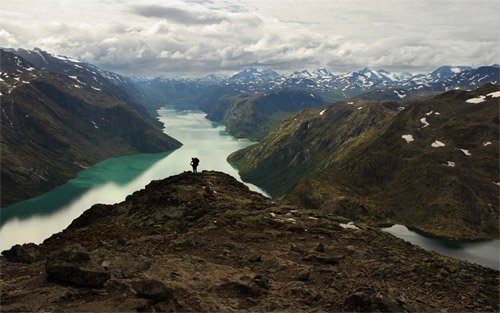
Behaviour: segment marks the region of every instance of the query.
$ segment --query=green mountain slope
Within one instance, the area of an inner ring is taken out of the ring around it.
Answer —
[[[281,90],[251,95],[222,95],[218,100],[211,104],[202,105],[201,108],[207,112],[207,119],[224,123],[228,132],[234,136],[239,137],[243,137],[255,140],[259,140],[280,124],[283,118],[289,114],[308,107],[318,107],[324,104],[323,100],[317,96],[308,92],[295,90]]]
[[[163,133],[151,123],[149,118],[144,117],[145,111],[135,103],[126,102],[127,97],[124,91],[99,74],[82,72],[78,75],[68,75],[51,72],[49,68],[36,68],[19,56],[3,50],[1,54],[2,79],[0,86],[2,106],[1,117],[1,147],[2,151],[1,170],[1,205],[5,206],[34,196],[51,189],[73,177],[83,168],[110,157],[141,152],[160,152],[174,149],[180,146],[179,142]]]
[[[343,103],[330,106],[324,109],[313,109],[300,112],[289,117],[283,122],[279,128],[268,135],[258,144],[236,152],[230,156],[229,160],[237,165],[244,180],[256,182],[274,196],[280,196],[287,192],[300,179],[317,175],[336,162],[352,149],[358,148],[375,135],[381,132],[385,120],[396,113],[382,104],[363,101],[357,101],[350,103]]]
[[[281,127],[257,144],[230,156],[230,160],[237,165],[243,178],[261,186],[275,196],[285,195],[289,201],[323,210],[334,211],[338,214],[354,219],[377,223],[401,223],[438,235],[466,238],[483,238],[498,237],[498,146],[499,98],[491,98],[479,103],[467,103],[468,99],[493,93],[498,91],[498,85],[486,85],[472,92],[452,91],[428,100],[407,103],[406,109],[398,113],[387,104],[365,102],[357,99],[348,110],[348,103],[331,106],[320,116],[320,110],[310,110],[302,112],[284,122]]]

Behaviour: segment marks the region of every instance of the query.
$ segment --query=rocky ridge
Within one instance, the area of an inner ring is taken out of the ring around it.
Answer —
[[[85,212],[66,229],[38,245],[30,244],[14,247],[0,256],[1,274],[1,307],[4,312],[31,311],[105,311],[109,312],[142,311],[366,311],[400,312],[411,311],[498,311],[499,272],[425,251],[379,230],[359,223],[345,227],[348,220],[305,207],[293,206],[266,198],[253,192],[230,176],[219,172],[205,171],[198,174],[188,172],[150,183],[146,188],[128,196],[124,202],[113,205],[95,205]]]

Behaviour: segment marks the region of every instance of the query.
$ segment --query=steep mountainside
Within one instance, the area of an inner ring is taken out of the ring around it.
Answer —
[[[338,159],[345,156],[348,149],[363,146],[363,143],[382,131],[387,124],[387,119],[397,113],[382,104],[359,100],[354,102],[340,103],[320,109],[313,109],[300,112],[289,117],[280,125],[278,129],[272,132],[257,144],[234,153],[228,159],[237,165],[243,180],[258,182],[261,187],[275,196],[283,195],[302,178],[318,175]]]
[[[4,251],[0,257],[2,294],[0,304],[4,312],[35,311],[77,312],[82,311],[124,312],[137,311],[215,312],[228,311],[281,312],[342,311],[421,312],[498,311],[499,272],[494,270],[430,253],[381,231],[361,224],[346,226],[347,220],[303,207],[290,206],[264,197],[251,191],[233,178],[222,173],[205,171],[199,174],[185,173],[159,181],[153,181],[143,190],[136,192],[121,203],[113,205],[95,205],[80,216],[64,231],[53,236],[40,245],[28,244]]]
[[[285,195],[292,202],[329,211],[333,210],[340,215],[376,223],[401,223],[435,234],[458,238],[485,238],[498,237],[499,137],[499,86],[490,84],[471,92],[461,91],[452,91],[426,101],[410,102],[405,107],[396,107],[396,103],[373,103],[362,100],[301,112],[285,121],[278,129],[267,136],[258,144],[237,152],[229,157],[239,168],[242,178],[263,187],[273,195]]]
[[[37,69],[49,71],[54,74],[62,74],[71,77],[77,77],[82,83],[94,85],[95,90],[99,89],[115,98],[125,102],[141,115],[141,116],[157,126],[161,126],[161,123],[146,109],[151,107],[154,103],[152,98],[146,97],[146,93],[141,90],[128,78],[115,73],[103,70],[91,64],[78,61],[62,56],[49,54],[45,51],[35,48],[34,50],[16,49],[5,49],[5,51],[11,52],[22,58],[32,65]]]
[[[224,123],[228,132],[237,137],[243,137],[256,140],[260,139],[271,131],[274,127],[278,126],[283,118],[289,114],[308,107],[318,107],[324,104],[323,100],[311,93],[295,90],[281,90],[264,93],[260,93],[249,96],[221,96],[214,104],[201,106],[207,113],[207,119]]]
[[[0,88],[2,105],[1,114],[1,148],[2,152],[1,181],[1,205],[5,206],[32,197],[67,181],[83,168],[109,157],[140,152],[160,152],[174,149],[180,146],[179,142],[163,133],[151,123],[152,119],[141,105],[132,101],[124,90],[97,72],[73,61],[51,60],[56,58],[47,54],[41,54],[47,62],[45,66],[41,68],[10,52],[1,50],[1,61]],[[65,71],[59,62],[67,62]],[[51,64],[55,64],[53,72]]]

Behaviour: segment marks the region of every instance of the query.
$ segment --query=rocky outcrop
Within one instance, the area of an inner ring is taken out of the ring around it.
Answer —
[[[42,255],[39,248],[36,244],[30,243],[29,244],[17,245],[13,246],[11,249],[3,251],[2,254],[6,259],[12,262],[33,263],[42,259]]]
[[[382,311],[386,312],[427,311],[498,311],[499,272],[476,265],[430,253],[381,231],[357,222],[356,227],[344,228],[339,225],[350,221],[332,215],[271,200],[253,192],[230,176],[217,172],[206,171],[197,174],[187,173],[152,182],[143,190],[137,191],[119,204],[93,206],[64,231],[53,236],[38,246],[29,245],[41,255],[30,263],[21,263],[15,258],[0,257],[1,275],[1,311],[104,311],[108,312],[143,311],[308,311]]]
[[[53,262],[47,263],[46,268],[47,278],[57,281],[85,287],[99,287],[106,281],[110,279],[110,273],[102,269],[92,267],[88,267],[66,262]]]

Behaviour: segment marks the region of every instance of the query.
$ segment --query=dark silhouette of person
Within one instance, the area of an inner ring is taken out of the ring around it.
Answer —
[[[200,161],[199,160],[197,157],[193,157],[191,160],[190,166],[191,165],[193,169],[194,174],[195,173],[197,173],[197,168],[199,164]]]

